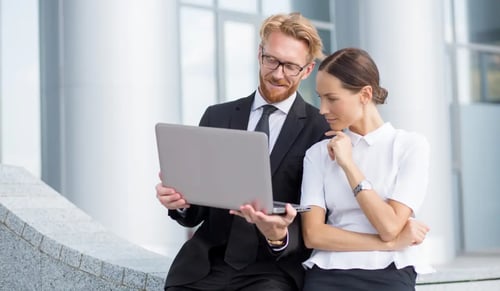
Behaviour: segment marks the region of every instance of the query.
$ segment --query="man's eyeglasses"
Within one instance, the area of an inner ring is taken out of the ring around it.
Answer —
[[[268,69],[273,70],[275,70],[279,68],[279,66],[282,66],[283,72],[285,75],[290,76],[296,76],[306,68],[308,64],[302,67],[296,64],[287,62],[282,62],[273,56],[265,55],[263,49],[262,50],[262,65]]]

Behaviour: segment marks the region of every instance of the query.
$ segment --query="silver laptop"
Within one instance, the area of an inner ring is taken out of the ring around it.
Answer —
[[[208,206],[229,209],[237,209],[244,204],[251,204],[267,213],[281,214],[285,212],[285,203],[273,201],[270,164],[267,137],[264,133],[241,130],[205,127],[163,123],[158,123],[155,127],[161,174],[163,183],[176,189],[191,204]],[[291,204],[300,212],[309,210],[310,207]]]

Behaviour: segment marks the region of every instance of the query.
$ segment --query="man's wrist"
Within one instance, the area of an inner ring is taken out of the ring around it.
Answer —
[[[267,241],[269,245],[269,246],[274,247],[281,247],[285,245],[286,243],[286,238],[278,240],[273,240],[267,239]]]
[[[187,215],[187,208],[179,208],[175,210],[177,211],[177,213],[183,218],[185,218]]]
[[[282,238],[278,239],[265,238],[270,246],[275,248],[277,247],[281,247],[285,245],[287,241],[288,233],[287,231],[284,236]]]

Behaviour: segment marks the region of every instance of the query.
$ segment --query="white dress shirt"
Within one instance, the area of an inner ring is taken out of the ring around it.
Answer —
[[[269,117],[269,152],[271,153],[272,150],[287,116],[288,113],[294,102],[296,98],[296,91],[288,98],[280,102],[270,104],[274,106],[279,110],[274,111]],[[257,124],[262,114],[263,110],[262,106],[268,104],[261,95],[257,89],[256,91],[254,101],[251,108],[247,131],[254,131]]]
[[[352,153],[354,162],[362,172],[367,180],[371,182],[376,193],[385,200],[392,199],[408,206],[417,214],[426,194],[428,181],[429,155],[429,145],[425,137],[418,134],[395,129],[389,122],[363,137],[346,129],[346,134],[350,137],[353,145]],[[306,205],[315,205],[328,210],[327,223],[332,226],[356,232],[376,234],[376,230],[371,224],[357,202],[344,172],[336,161],[332,161],[327,152],[327,144],[330,140],[323,140],[312,146],[305,154],[301,204]],[[420,260],[426,257],[418,253],[419,246],[413,246],[400,251],[355,251],[343,252],[314,250],[310,258],[303,263],[304,267],[311,268],[315,265],[324,269],[350,269],[354,268],[369,269],[382,269],[394,262],[397,268],[413,265],[418,273],[432,272],[432,268]]]
[[[274,103],[270,104],[274,106],[279,110],[274,111],[269,117],[269,152],[270,154],[274,146],[285,121],[288,113],[294,102],[296,98],[296,92],[289,97],[281,102]],[[254,131],[257,124],[259,120],[262,115],[263,110],[263,106],[269,104],[265,100],[261,95],[259,91],[260,90],[256,90],[254,101],[251,108],[247,130],[250,131]],[[287,235],[285,243],[282,247],[271,247],[275,251],[281,251],[285,249],[288,245],[289,239]]]

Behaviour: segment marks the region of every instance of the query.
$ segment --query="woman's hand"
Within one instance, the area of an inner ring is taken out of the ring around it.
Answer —
[[[399,250],[413,245],[417,245],[421,244],[424,240],[429,230],[429,227],[423,223],[416,220],[409,218],[407,222],[402,231],[394,241],[394,249]]]
[[[332,160],[336,160],[340,167],[344,167],[352,161],[352,145],[351,140],[344,132],[340,131],[329,131],[324,135],[333,136],[327,144],[328,152]]]

